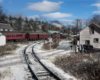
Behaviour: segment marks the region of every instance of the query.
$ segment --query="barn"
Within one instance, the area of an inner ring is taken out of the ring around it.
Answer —
[[[7,44],[6,43],[6,36],[2,33],[0,31],[0,46]]]

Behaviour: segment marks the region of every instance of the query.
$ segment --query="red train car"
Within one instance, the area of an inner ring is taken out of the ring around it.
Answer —
[[[47,39],[48,38],[48,34],[39,34],[39,39]]]
[[[38,39],[38,34],[30,33],[28,33],[28,39],[31,40]]]
[[[26,33],[21,33],[9,32],[4,32],[4,33],[6,36],[6,40],[26,40],[27,38],[27,37]]]
[[[1,32],[4,33],[6,35],[6,39],[7,41],[10,40],[16,41],[19,40],[29,40],[42,39],[46,39],[51,36],[51,34],[41,33],[36,33],[24,32],[26,33],[20,32]]]

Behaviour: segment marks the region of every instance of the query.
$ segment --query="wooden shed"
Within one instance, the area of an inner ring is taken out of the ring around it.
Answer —
[[[6,43],[6,36],[2,33],[0,31],[0,46],[7,44]]]

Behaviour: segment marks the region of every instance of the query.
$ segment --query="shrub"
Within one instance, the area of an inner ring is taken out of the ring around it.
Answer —
[[[54,49],[59,45],[56,43],[54,43],[50,46]]]
[[[11,53],[8,51],[15,50],[18,46],[16,44],[12,43],[7,43],[6,45],[2,46],[0,46],[0,56],[6,55]]]
[[[90,54],[92,55],[88,54],[82,54],[84,55],[78,54],[74,54],[76,55],[68,56],[68,57],[64,55],[65,56],[59,57],[57,57],[54,63],[59,67],[61,68],[66,72],[71,72],[69,73],[78,78],[82,78],[82,80],[100,80],[100,64],[99,60],[100,62],[99,57],[100,59],[99,55],[98,57],[97,54]]]
[[[42,49],[46,50],[50,50],[50,44],[49,43],[45,43],[42,48]]]

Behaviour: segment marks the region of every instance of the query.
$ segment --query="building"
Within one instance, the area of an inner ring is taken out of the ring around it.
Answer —
[[[13,31],[13,28],[9,25],[11,24],[8,24],[0,23],[0,31]]]
[[[7,44],[6,43],[6,36],[2,33],[0,31],[0,46]]]
[[[98,26],[98,25],[94,23],[91,23],[88,25],[80,31],[80,44],[93,45],[94,48],[100,48],[100,26]]]

